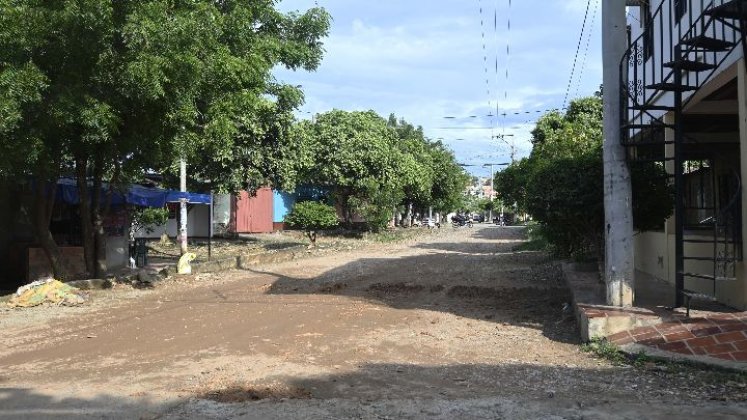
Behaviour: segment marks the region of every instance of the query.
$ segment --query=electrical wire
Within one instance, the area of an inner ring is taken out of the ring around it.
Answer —
[[[594,6],[591,20],[587,34],[586,44],[581,63],[579,74],[577,80],[574,97],[578,98],[582,81],[583,74],[585,70],[586,63],[591,40],[591,37],[594,30],[594,26],[598,12],[599,0],[594,0]]]
[[[563,103],[563,107],[566,106],[572,83],[574,79],[575,70],[579,55],[581,45],[585,31],[587,21],[589,13],[590,6],[592,0],[587,0],[586,9],[580,33],[574,58],[570,76],[568,82],[564,99]]]

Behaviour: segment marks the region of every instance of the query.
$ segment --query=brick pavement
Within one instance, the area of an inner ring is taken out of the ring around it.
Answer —
[[[653,326],[639,327],[611,335],[607,339],[611,342],[620,346],[633,343],[685,355],[691,355],[702,356],[738,362],[747,363],[747,312],[725,313],[709,313],[705,312],[694,317],[686,318],[680,314],[675,314],[671,319]]]

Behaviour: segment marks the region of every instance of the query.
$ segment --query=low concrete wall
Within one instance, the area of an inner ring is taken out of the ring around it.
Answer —
[[[578,265],[567,261],[561,264],[564,279],[571,292],[576,319],[578,324],[582,341],[587,342],[596,337],[604,337],[636,327],[653,325],[662,322],[661,318],[650,310],[639,308],[622,308],[606,306],[605,295],[605,286],[600,280],[598,272],[594,270],[590,271],[586,265]]]

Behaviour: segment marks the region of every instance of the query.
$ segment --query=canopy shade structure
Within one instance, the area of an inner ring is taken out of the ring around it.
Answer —
[[[179,202],[183,197],[189,204],[196,204],[211,205],[211,194],[204,194],[171,190],[141,186],[142,185],[131,185],[126,191],[114,190],[111,197],[111,205],[118,205],[129,204],[144,207],[154,207],[159,208],[164,207],[166,203]],[[57,184],[57,198],[68,204],[77,205],[80,201],[76,180],[69,178],[60,178]],[[102,194],[109,194],[108,185],[104,185]]]

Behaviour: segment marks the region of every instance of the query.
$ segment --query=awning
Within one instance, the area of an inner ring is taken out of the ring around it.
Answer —
[[[211,201],[211,194],[203,194],[148,187],[137,185],[132,185],[124,192],[115,190],[112,194],[111,199],[111,205],[120,205],[127,204],[145,207],[163,208],[167,202],[179,202],[183,197],[189,204],[200,204],[209,205]],[[62,201],[68,204],[76,205],[80,202],[77,185],[76,181],[70,178],[60,178],[57,184],[57,198]],[[103,185],[102,195],[104,200],[108,200],[108,185]]]

